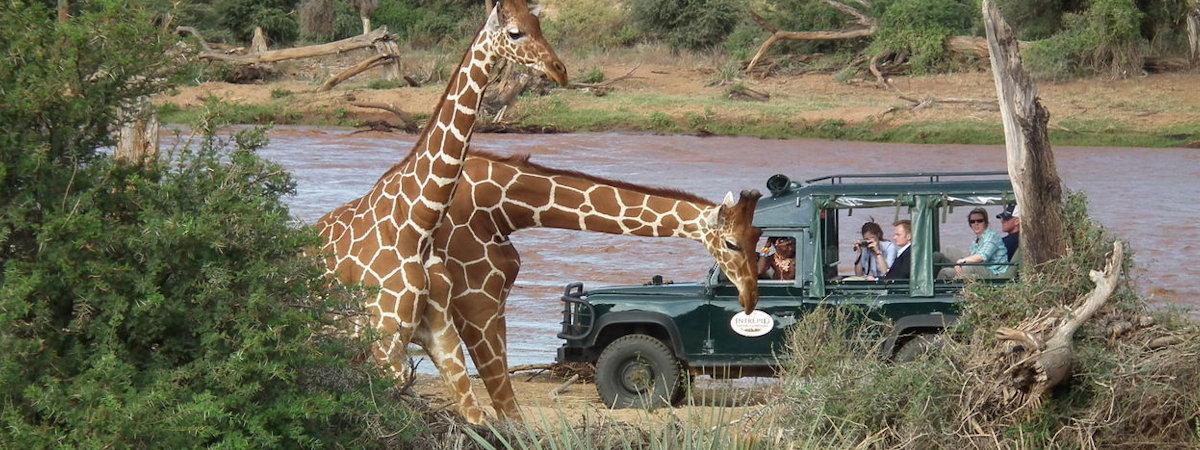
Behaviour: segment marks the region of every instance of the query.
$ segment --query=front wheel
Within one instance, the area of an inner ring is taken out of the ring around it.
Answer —
[[[604,349],[596,363],[596,385],[601,397],[606,405],[613,408],[653,408],[671,405],[680,395],[683,385],[683,369],[670,348],[656,338],[640,334],[633,334],[616,339]]]
[[[929,353],[941,348],[944,344],[943,338],[939,335],[931,334],[918,334],[910,339],[902,345],[895,355],[895,361],[902,363],[912,362],[920,358]]]

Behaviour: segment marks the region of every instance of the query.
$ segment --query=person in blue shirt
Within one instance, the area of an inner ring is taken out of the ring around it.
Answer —
[[[968,216],[968,224],[976,236],[970,247],[968,256],[954,260],[955,266],[942,269],[939,273],[939,278],[985,278],[1003,275],[1006,266],[1002,264],[1008,263],[1007,250],[998,233],[988,228],[989,223],[987,210],[980,207],[972,210]],[[977,265],[985,263],[995,263],[990,265]]]

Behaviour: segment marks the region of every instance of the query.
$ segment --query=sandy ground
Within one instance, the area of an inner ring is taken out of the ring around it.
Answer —
[[[651,429],[673,420],[685,421],[712,426],[719,425],[737,425],[760,420],[772,410],[769,400],[779,394],[780,386],[776,379],[748,378],[732,380],[716,380],[706,377],[698,378],[691,398],[679,407],[650,410],[632,409],[610,410],[601,400],[594,384],[577,382],[570,385],[557,396],[552,392],[565,382],[545,373],[523,372],[512,375],[514,390],[525,421],[536,426],[566,422],[576,424],[591,420],[608,419]],[[417,393],[428,400],[433,407],[454,410],[447,388],[440,378],[421,374],[414,386]],[[490,400],[481,379],[472,379],[474,391],[491,414]]]
[[[615,91],[601,98],[578,92],[561,96],[570,107],[606,110],[630,109],[649,96],[657,99],[651,107],[678,118],[688,113],[715,114],[722,117],[788,115],[790,119],[811,120],[841,119],[851,124],[876,119],[891,107],[906,107],[885,117],[891,123],[975,120],[999,123],[998,112],[964,105],[941,104],[911,112],[900,96],[994,100],[994,86],[991,74],[985,71],[892,79],[896,90],[883,89],[872,80],[838,81],[828,73],[768,77],[764,79],[740,78],[747,87],[771,94],[770,102],[762,104],[733,101],[724,96],[728,86],[714,83],[728,63],[714,56],[674,55],[660,48],[638,48],[595,55],[562,58],[574,77],[594,68],[603,71],[607,79],[618,77],[636,67],[632,78],[615,83]],[[206,83],[182,88],[157,100],[185,107],[195,105],[210,94],[235,104],[274,104],[302,114],[301,122],[320,122],[334,116],[351,121],[390,119],[390,113],[350,106],[353,101],[389,103],[410,113],[428,114],[445,85],[434,81],[417,88],[369,89],[369,82],[382,79],[382,69],[372,69],[326,92],[314,92],[327,77],[371,54],[361,51],[320,60],[280,63],[281,80],[263,84]],[[1039,82],[1041,97],[1051,112],[1051,126],[1063,129],[1072,123],[1089,122],[1111,123],[1137,130],[1153,131],[1200,123],[1200,71],[1160,74],[1115,79],[1101,77],[1063,82]],[[402,72],[422,80],[435,64],[448,65],[458,62],[448,56],[414,53],[401,59]],[[272,91],[291,91],[286,98],[272,98]]]

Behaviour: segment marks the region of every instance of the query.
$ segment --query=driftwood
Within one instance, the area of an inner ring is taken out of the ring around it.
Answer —
[[[1028,406],[1036,409],[1049,391],[1071,377],[1074,360],[1072,341],[1075,332],[1102,307],[1114,291],[1120,277],[1123,258],[1123,245],[1118,241],[1114,245],[1103,271],[1092,270],[1090,276],[1096,287],[1078,301],[1079,307],[1060,317],[1050,315],[1026,321],[1015,328],[999,328],[996,333],[999,340],[999,353],[994,360],[1010,362],[998,375],[999,395],[986,400],[1013,412]],[[1165,346],[1171,344],[1166,342],[1158,345]]]
[[[826,3],[838,10],[855,17],[861,27],[841,30],[823,31],[785,31],[779,29],[751,11],[751,17],[760,25],[773,33],[761,45],[758,50],[745,69],[745,73],[750,73],[766,54],[769,49],[781,40],[820,41],[855,39],[872,36],[877,30],[876,21],[857,9],[835,0],[822,0]],[[861,4],[869,6],[866,0],[856,0]]]
[[[401,124],[397,128],[407,132],[413,132],[417,131],[418,127],[415,120],[412,115],[398,108],[394,104],[389,104],[370,102],[352,102],[351,105],[356,107],[374,109],[379,109],[387,111],[394,114]]]
[[[642,65],[640,63],[636,65],[623,75],[596,83],[569,83],[567,87],[569,89],[605,88],[615,83],[637,77],[632,77],[633,73]]]
[[[320,56],[339,53],[374,46],[380,41],[388,41],[393,40],[393,36],[388,33],[386,27],[380,27],[370,33],[324,44],[267,51],[263,52],[244,55],[233,55],[212,51],[207,51],[200,54],[201,59],[217,60],[243,64],[276,62],[287,60]]]
[[[1016,200],[1021,209],[1020,240],[1024,261],[1035,268],[1040,264],[1063,255],[1066,251],[1062,218],[1062,188],[1048,136],[1049,113],[1039,100],[1036,86],[1022,65],[1016,38],[992,0],[984,0],[982,6],[990,52],[990,61],[997,91],[1005,137],[1008,171],[1013,184]]]
[[[394,57],[382,54],[377,54],[350,67],[332,76],[319,87],[315,92],[323,92],[328,91],[338,84],[352,77],[372,68],[392,61]]]
[[[578,381],[580,377],[579,374],[574,374],[568,379],[563,383],[554,389],[551,393],[551,397],[555,398],[562,394],[568,388],[577,381]]]

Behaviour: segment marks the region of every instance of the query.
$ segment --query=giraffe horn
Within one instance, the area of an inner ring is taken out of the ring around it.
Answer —
[[[724,206],[732,208],[736,205],[736,200],[732,192],[728,191],[722,203]]]

